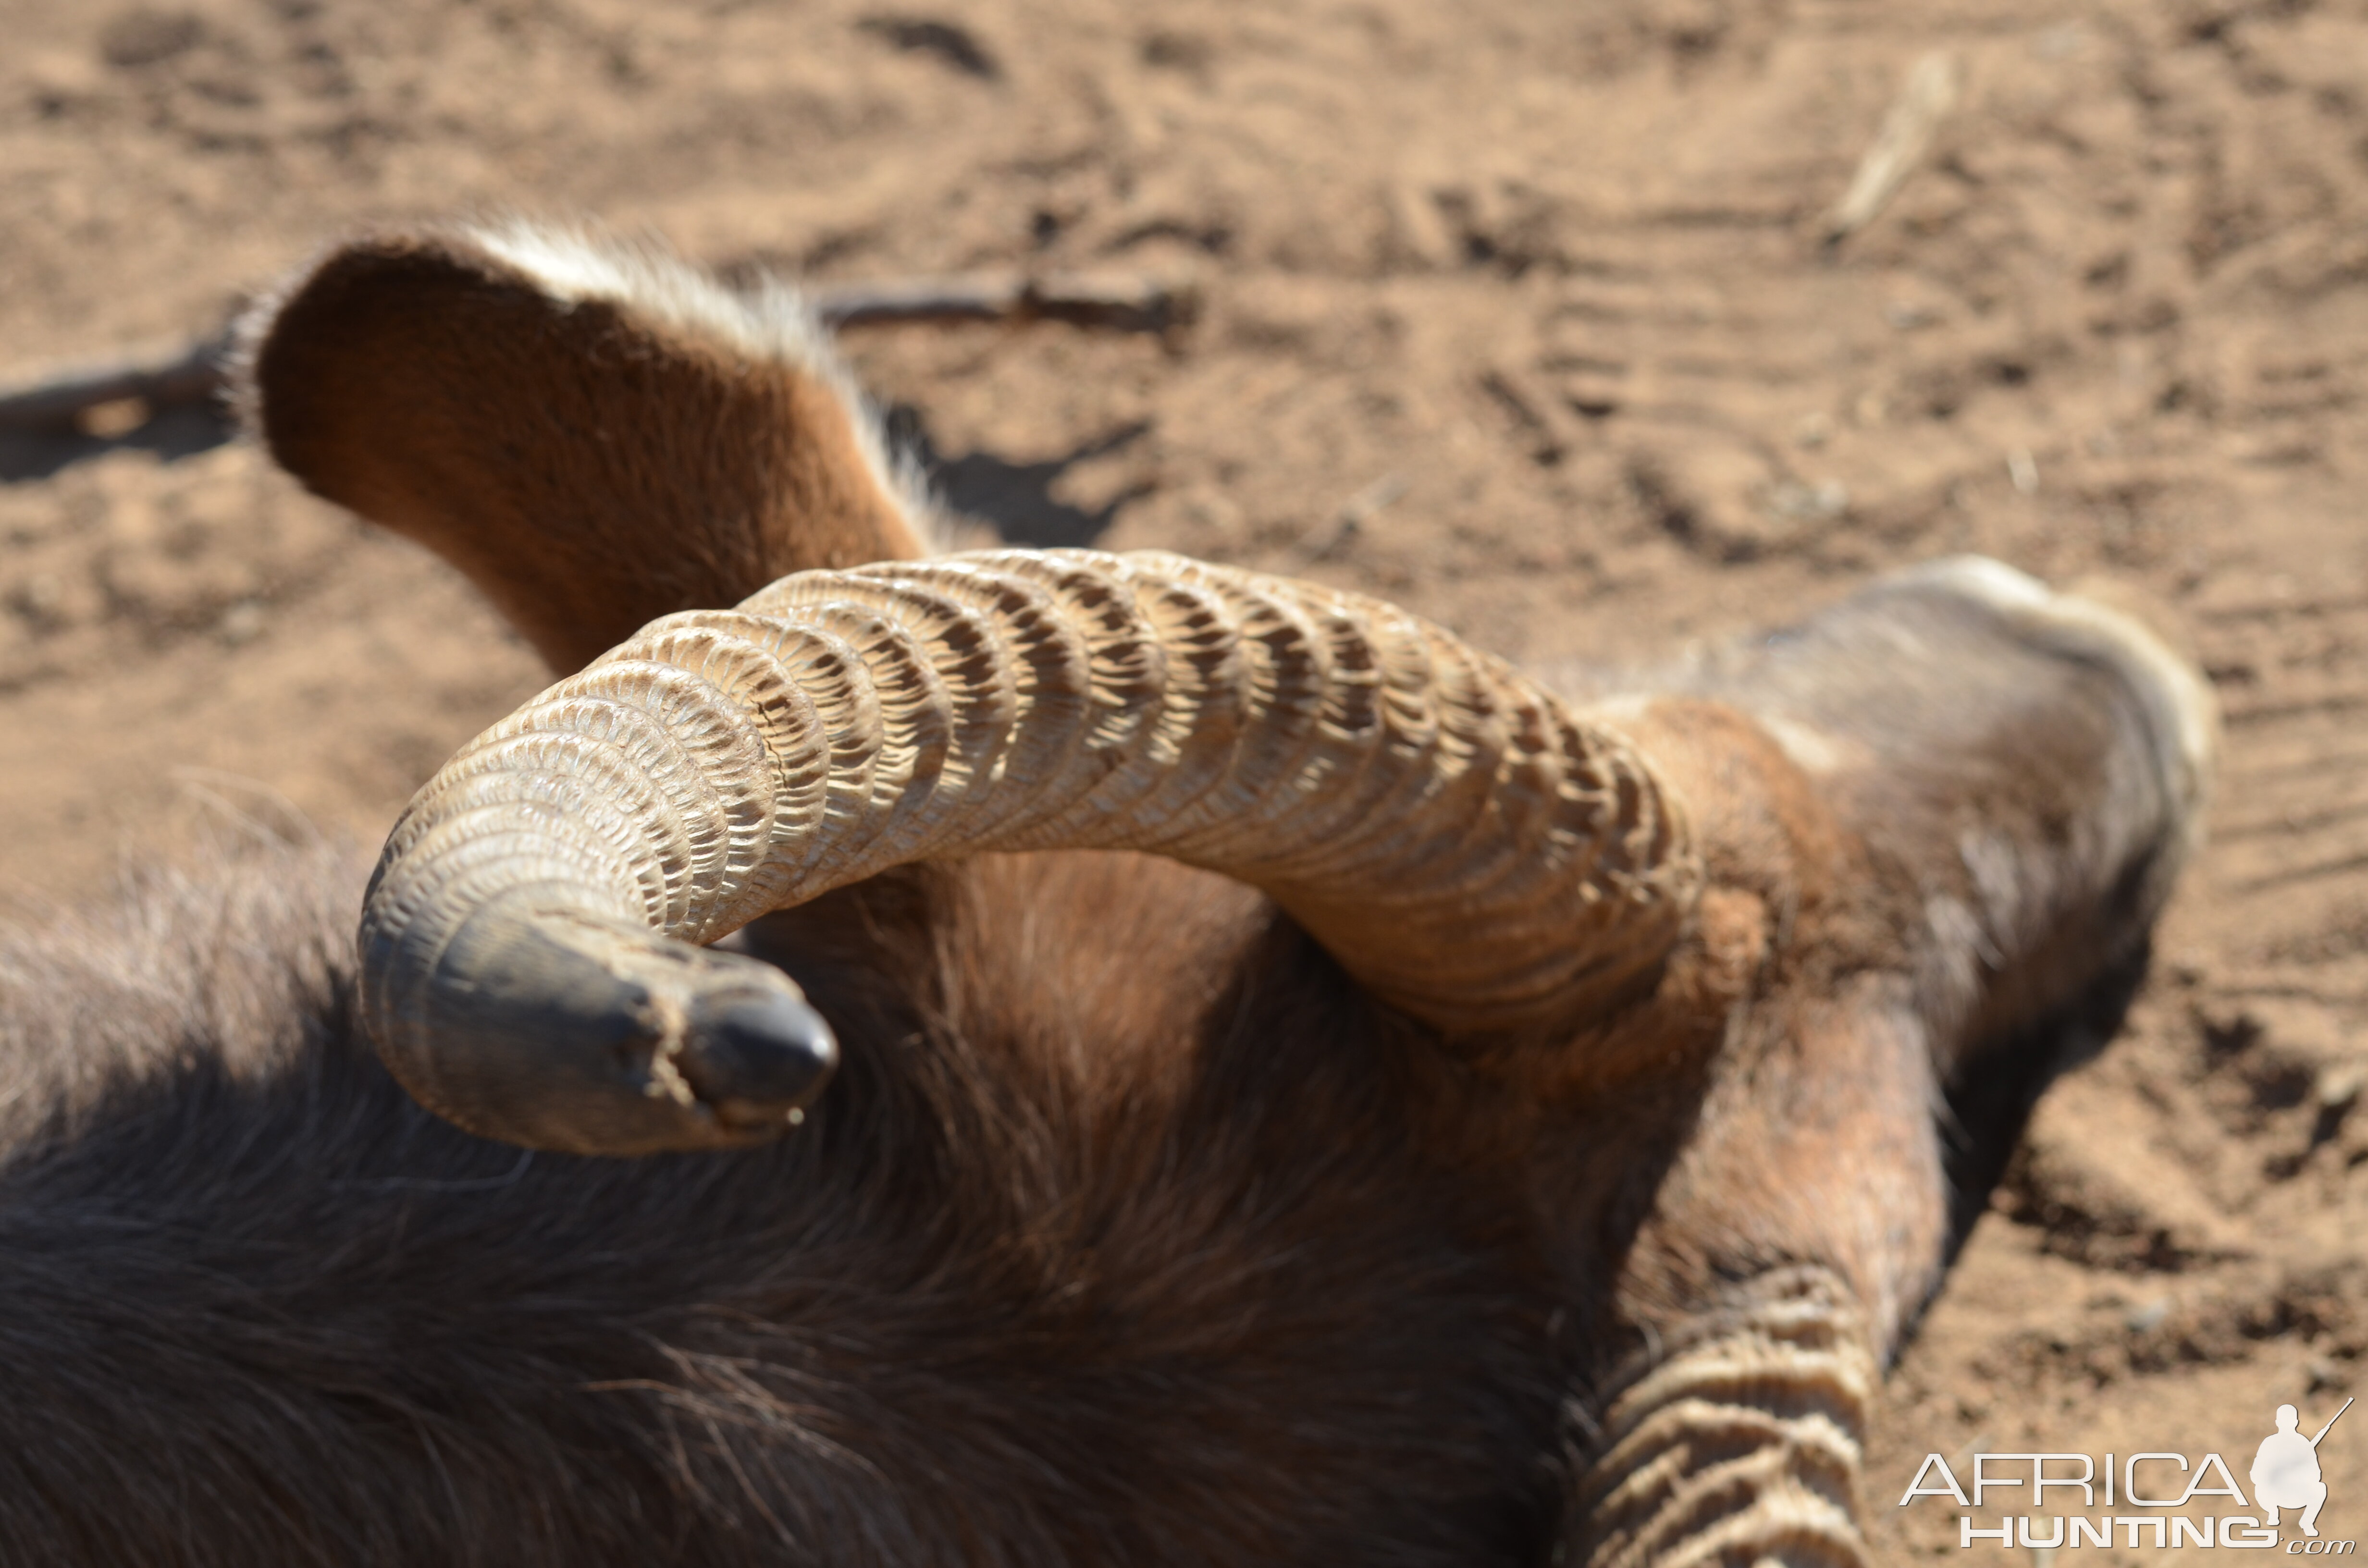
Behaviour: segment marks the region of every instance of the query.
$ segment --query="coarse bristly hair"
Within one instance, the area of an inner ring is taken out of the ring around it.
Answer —
[[[0,949],[0,1539],[11,1562],[71,1563],[1377,1562],[1522,1562],[1550,1531],[1555,1506],[1543,1283],[1508,1195],[1462,1182],[1410,1152],[1407,1073],[1339,1046],[1344,985],[1286,928],[1263,933],[1227,996],[1145,994],[1123,958],[1145,923],[1121,917],[1120,882],[1178,876],[1162,926],[1240,943],[1240,890],[1194,874],[1076,856],[1000,865],[1040,914],[1029,943],[1078,946],[1077,994],[996,1016],[1037,987],[974,928],[1002,898],[919,898],[890,883],[804,917],[788,934],[851,1040],[848,1082],[801,1135],[760,1153],[613,1162],[529,1153],[472,1139],[418,1110],[353,1040],[347,944],[360,868],[325,845],[255,844],[215,849],[54,937],[11,935]],[[1196,1033],[1168,1135],[1138,1147],[1078,1085],[1013,1085],[1011,1032],[1057,1012],[1133,1029],[1137,1052]],[[833,939],[925,950],[954,978],[917,1004],[832,960]]]

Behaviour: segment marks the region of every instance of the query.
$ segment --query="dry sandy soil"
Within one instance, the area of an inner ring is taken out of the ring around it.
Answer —
[[[645,5],[637,0],[206,0],[165,7],[0,1],[0,371],[211,328],[235,298],[357,221],[493,205],[593,214],[712,261],[847,281],[1007,265],[1183,272],[1205,290],[1201,320],[1166,337],[1049,326],[873,329],[849,343],[861,371],[928,444],[951,501],[1017,540],[1164,546],[1385,592],[1521,658],[1619,656],[1805,610],[1889,565],[1974,549],[2056,580],[2099,572],[2141,583],[2183,612],[2226,710],[2229,759],[2208,854],[2180,893],[2126,1034],[2058,1084],[1894,1382],[1872,1464],[1876,1538],[1889,1557],[1957,1551],[1953,1507],[1891,1506],[1927,1451],[2223,1452],[2240,1475],[2281,1401],[2316,1426],[2368,1377],[2368,539],[2358,516],[2368,412],[2368,6],[2334,4],[1535,0],[1212,0]],[[530,656],[448,570],[302,496],[194,410],[117,436],[0,440],[0,902],[34,911],[211,812],[298,809],[370,840],[445,754],[540,684]],[[1818,229],[1914,61],[1954,49],[1967,85],[1928,163],[1874,223],[1829,249]],[[2368,1536],[2368,1412],[2327,1439],[2329,1537]]]

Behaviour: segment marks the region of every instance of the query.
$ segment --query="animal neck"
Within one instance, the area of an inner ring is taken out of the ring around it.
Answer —
[[[1269,999],[1256,1039],[1210,1023],[1245,1009],[1204,996],[1206,1028],[1144,1139],[1099,1137],[1088,1080],[1054,1094],[1014,1064],[1053,1060],[982,970],[962,1005],[834,998],[851,1028],[844,1078],[796,1136],[748,1153],[609,1162],[532,1153],[473,1139],[427,1116],[353,1042],[342,936],[352,885],[301,859],[269,856],[150,907],[125,928],[176,935],[72,1017],[11,1014],[51,1112],[17,1118],[0,1165],[0,1534],[30,1560],[71,1564],[176,1560],[189,1540],[231,1544],[221,1562],[408,1562],[449,1558],[462,1540],[485,1562],[718,1561],[777,1541],[784,1557],[861,1563],[1296,1560],[1521,1561],[1552,1528],[1556,1391],[1543,1350],[1553,1290],[1512,1198],[1422,1156],[1386,1040],[1343,1040],[1337,996]],[[992,900],[979,948],[1044,939]],[[1113,1058],[1149,1060],[1140,1040],[1112,1040]],[[1287,929],[1278,964],[1309,967]]]

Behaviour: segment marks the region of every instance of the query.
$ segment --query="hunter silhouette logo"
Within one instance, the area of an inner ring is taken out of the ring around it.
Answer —
[[[2275,1413],[2277,1430],[2260,1443],[2249,1473],[2267,1528],[2278,1528],[2280,1509],[2302,1509],[2299,1526],[2306,1537],[2317,1538],[2317,1520],[2327,1495],[2317,1450],[2319,1443],[2354,1401],[2350,1398],[2316,1437],[2305,1438],[2299,1430],[2299,1413],[2294,1404],[2280,1404]]]
[[[1947,1497],[1966,1512],[1958,1516],[1959,1547],[1969,1550],[1980,1543],[2044,1551],[2062,1547],[2177,1549],[2189,1546],[2283,1551],[2288,1556],[2351,1555],[2358,1550],[2356,1541],[2322,1540],[2317,1523],[2328,1495],[2319,1460],[2319,1445],[2354,1402],[2350,1398],[2313,1436],[2305,1435],[2295,1405],[2277,1406],[2274,1432],[2260,1442],[2248,1473],[2251,1501],[2220,1454],[2190,1455],[2161,1450],[2097,1456],[2068,1452],[1979,1452],[1955,1461],[1930,1453],[1898,1501],[1902,1508],[1923,1497]],[[2015,1506],[2017,1513],[1985,1527],[1971,1510]],[[2281,1541],[2281,1513],[2296,1512],[2300,1537]],[[1984,1495],[2006,1488],[2013,1503]]]

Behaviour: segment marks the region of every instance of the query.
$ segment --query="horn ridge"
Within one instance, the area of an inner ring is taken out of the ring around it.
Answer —
[[[401,1076],[435,1080],[449,1115],[501,1135],[604,1149],[744,1141],[794,1105],[714,1105],[700,1096],[701,986],[784,994],[785,1051],[827,1053],[827,1040],[778,970],[697,948],[761,913],[905,862],[978,850],[1065,846],[1150,850],[1258,884],[1377,995],[1452,1035],[1567,1022],[1658,959],[1680,926],[1701,877],[1678,804],[1631,746],[1495,658],[1391,606],[1348,593],[1158,554],[1003,551],[790,576],[730,609],[668,616],[473,742],[421,793],[391,839],[364,920],[366,1025]],[[576,1111],[515,1106],[561,1026],[614,1043],[601,1069],[570,1066]],[[413,1060],[450,1040],[496,1059],[459,1067]],[[474,972],[496,957],[541,966],[541,979]]]

